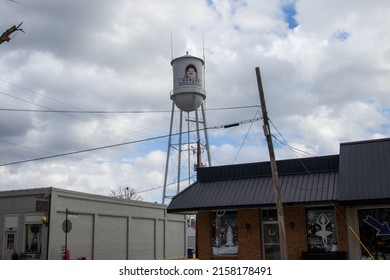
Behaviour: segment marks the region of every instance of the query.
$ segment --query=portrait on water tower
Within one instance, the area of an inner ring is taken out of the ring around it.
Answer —
[[[192,63],[191,63],[187,65],[184,70],[183,77],[181,78],[179,78],[179,86],[191,85],[194,86],[201,86],[201,79],[199,79],[199,75],[197,67]]]
[[[192,64],[188,64],[185,70],[184,77],[187,78],[194,79],[198,79],[198,75],[197,71],[196,66]]]

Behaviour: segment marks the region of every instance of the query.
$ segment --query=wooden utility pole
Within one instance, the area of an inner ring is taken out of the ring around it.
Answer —
[[[256,73],[261,106],[264,126],[263,127],[268,146],[272,174],[274,191],[275,195],[276,204],[278,219],[280,240],[281,260],[288,260],[287,247],[286,234],[285,230],[284,215],[283,207],[280,192],[280,185],[273,145],[270,127],[269,126],[269,121],[267,113],[263,88],[260,73],[259,67],[256,67]]]

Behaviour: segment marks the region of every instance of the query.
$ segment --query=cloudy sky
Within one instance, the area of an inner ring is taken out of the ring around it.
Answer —
[[[263,0],[175,0],[118,0],[106,1],[0,0],[0,33],[22,22],[23,32],[14,33],[11,41],[0,44],[0,190],[46,187],[54,187],[105,195],[121,187],[135,188],[146,201],[161,202],[172,104],[169,93],[173,89],[171,60],[186,53],[206,59],[205,74],[207,96],[205,104],[209,141],[212,166],[269,160],[261,121],[247,122],[259,117],[259,99],[255,69],[260,66],[269,117],[272,123],[277,159],[338,154],[340,142],[389,137],[390,121],[390,2],[386,0],[325,0]],[[175,183],[175,159],[171,159],[168,183]],[[40,158],[93,149],[103,147],[109,148],[40,160]],[[220,128],[231,123],[242,123],[232,128]],[[168,192],[175,193],[175,184],[168,185]],[[178,126],[174,121],[174,133]]]

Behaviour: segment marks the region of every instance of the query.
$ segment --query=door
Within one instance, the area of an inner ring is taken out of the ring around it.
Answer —
[[[279,228],[278,221],[269,221],[267,222],[263,222],[263,253],[264,259],[269,260],[280,260],[281,258],[280,245],[280,241]]]
[[[4,252],[3,259],[8,260],[9,260],[12,258],[12,254],[16,251],[16,239],[17,237],[16,232],[5,232],[4,245]]]
[[[262,237],[262,244],[263,258],[267,260],[281,260],[280,244],[279,225],[278,221],[278,217],[276,209],[264,209],[261,211]]]

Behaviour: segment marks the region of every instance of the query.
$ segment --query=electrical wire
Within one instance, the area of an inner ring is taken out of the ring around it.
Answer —
[[[295,154],[295,150],[296,151],[309,156],[317,157],[317,155],[314,155],[310,153],[294,147],[288,144],[287,140],[284,137],[278,129],[272,122],[269,118],[269,121],[272,125],[273,127],[278,133],[281,136],[284,141],[285,142],[280,141],[276,136],[272,135],[275,140],[279,142],[279,143],[288,147],[294,154],[297,158],[299,157]]]
[[[346,220],[342,214],[333,202],[332,200],[328,200],[328,201],[332,206],[335,211],[344,223],[352,233],[353,235],[370,257],[373,260],[375,260],[374,256],[371,253],[368,248],[364,245],[359,236],[352,227],[352,226],[348,224]],[[301,150],[292,147],[288,144],[286,140],[280,132],[272,122],[273,121],[269,120],[272,125],[279,134],[283,139],[285,143],[282,142],[275,137],[273,136],[278,142],[282,144],[287,145],[290,149],[295,155],[308,174],[309,174],[310,178],[314,179],[312,174],[303,163],[297,156],[295,153],[295,150],[311,155],[311,154]],[[293,187],[298,189],[307,190],[313,190],[313,188],[308,189],[300,188],[296,186],[293,186],[290,184]],[[316,189],[316,190],[323,191],[325,190],[325,187],[324,187]]]
[[[236,155],[233,160],[233,164],[235,162],[245,142],[253,125],[253,122],[252,122],[249,127],[245,136],[236,154]],[[261,113],[259,112],[261,111],[257,110],[254,116],[255,119],[257,115]]]
[[[45,150],[32,147],[24,145],[17,144],[12,142],[1,139],[0,138],[0,142],[5,143],[9,145],[11,145],[21,147],[25,149],[33,150],[41,152],[48,154],[53,154],[52,152]],[[71,158],[81,160],[89,161],[89,160],[77,157],[69,157]]]
[[[42,157],[31,159],[17,161],[1,164],[0,163],[0,167],[13,165],[30,162],[44,160],[48,159],[61,157],[66,156],[82,153],[94,151],[111,148],[134,144],[143,142],[156,140],[164,138],[169,137],[169,135],[164,135],[160,136],[152,137],[149,138],[131,141],[115,144],[98,147],[92,148],[76,151],[58,154]],[[217,125],[219,126],[214,126],[206,128],[201,129],[199,130],[204,130],[208,129],[209,130],[214,129],[225,128],[225,126],[223,125]],[[245,120],[238,123],[240,124],[248,123],[260,120],[262,118],[255,118],[257,119]],[[181,134],[179,133],[175,133],[171,135],[173,136]],[[196,130],[192,130],[194,131],[190,131],[191,133],[196,132]]]
[[[79,110],[57,110],[42,106],[21,98],[13,96],[4,92],[0,92],[2,94],[7,96],[27,103],[36,106],[46,109],[44,110],[19,109],[5,108],[0,109],[0,111],[17,112],[57,113],[60,113],[72,118],[80,120],[87,123],[93,123],[97,125],[106,129],[119,131],[123,132],[127,134],[134,134],[134,131],[130,131],[121,127],[105,124],[90,119],[68,114],[94,114],[98,116],[117,123],[118,121],[103,115],[112,114],[134,114],[157,113],[165,113],[171,111],[163,110],[138,110],[104,111],[102,110],[98,111],[86,110],[80,107],[76,106],[70,104],[35,91],[19,85],[0,78],[0,81],[7,83],[15,87],[38,96],[55,102],[64,105],[74,108]],[[217,110],[223,110],[242,109],[254,107],[259,107],[258,105],[254,106],[247,106],[229,107],[223,108],[205,109],[210,111]],[[151,135],[148,133],[136,133],[139,135]],[[126,127],[134,127],[133,122]],[[159,131],[151,130],[157,132]]]
[[[0,108],[0,111],[17,112],[25,112],[48,113],[66,113],[89,114],[133,114],[156,113],[171,113],[171,110],[118,110],[114,111],[94,110],[49,110],[51,109],[44,110],[28,109],[6,108]],[[243,109],[250,108],[255,108],[259,105],[250,105],[248,106],[225,107],[217,108],[205,109],[206,111],[227,110]],[[42,106],[13,96],[5,93],[1,91],[0,93],[25,102],[29,103],[33,105],[42,107]]]
[[[277,141],[281,144],[287,146],[294,155],[304,169],[307,174],[308,174],[310,179],[314,182],[314,178],[312,174],[308,169],[306,166],[298,156],[296,152],[296,150],[300,151],[304,154],[314,156],[309,153],[295,148],[288,144],[287,140],[285,138],[275,125],[273,123],[269,118],[269,121],[273,127],[278,133],[282,138],[285,142],[280,141],[274,134],[270,135]],[[299,187],[290,183],[288,185],[294,188],[307,191],[310,190],[324,191],[327,189],[323,186],[319,186],[316,188],[311,187],[307,188]]]
[[[68,113],[81,113],[84,111],[65,111],[55,110],[48,107],[37,104],[29,101],[9,94],[2,91],[0,91],[0,94],[2,94],[20,101],[22,101],[29,104],[43,108],[45,109],[43,110],[30,110],[26,109],[26,110],[23,109],[19,111],[34,112],[34,111],[39,112],[49,112],[64,113],[65,116],[82,121],[86,123],[92,123],[97,125],[101,127],[104,127],[110,129],[119,130],[128,134],[133,134],[135,133],[122,128],[104,124],[101,123],[87,118],[85,118],[70,114],[65,114]],[[13,111],[14,109],[10,110],[6,109],[3,111]]]

